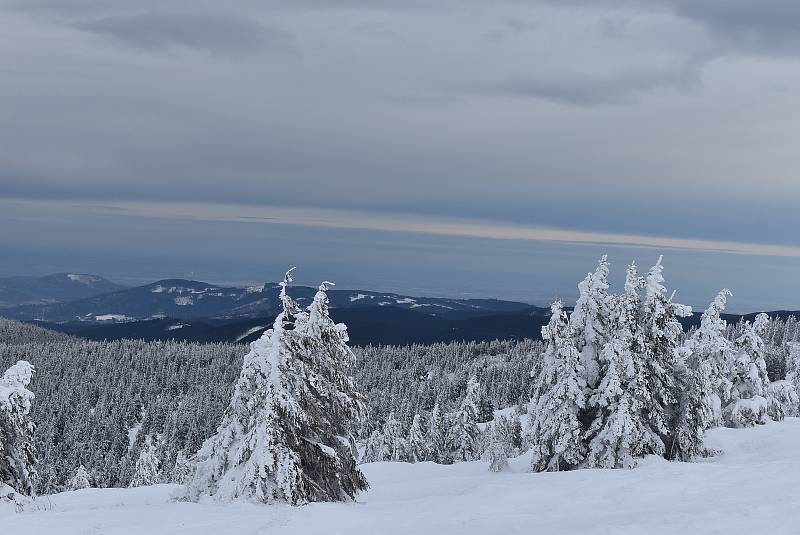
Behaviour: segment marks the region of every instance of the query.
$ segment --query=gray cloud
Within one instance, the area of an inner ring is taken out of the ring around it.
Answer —
[[[800,185],[793,177],[798,127],[784,112],[800,105],[800,75],[788,60],[729,53],[734,47],[703,22],[712,12],[677,11],[671,3],[604,2],[587,4],[458,1],[377,3],[304,1],[299,7],[292,2],[229,1],[221,18],[211,0],[137,0],[136,6],[109,0],[28,1],[4,12],[2,24],[14,30],[0,33],[0,60],[4,77],[0,97],[0,195],[11,197],[219,201],[444,214],[593,230],[794,243]],[[291,35],[292,54],[272,54]],[[485,38],[500,29],[506,38]]]
[[[287,41],[287,33],[266,28],[259,23],[248,19],[217,13],[190,13],[149,11],[141,14],[113,16],[77,23],[76,27],[88,31],[111,37],[123,43],[150,49],[161,49],[178,46],[224,55],[253,54],[266,48],[286,47]]]
[[[697,62],[688,62],[675,70],[666,69],[662,70],[642,69],[619,72],[588,74],[578,73],[508,81],[484,89],[487,93],[504,94],[537,98],[560,104],[581,106],[622,105],[630,104],[643,95],[658,90],[688,91],[699,82]]]
[[[736,48],[769,53],[786,53],[795,54],[800,52],[800,32],[797,25],[800,20],[800,2],[793,0],[763,0],[759,1],[741,0],[676,0],[675,7],[678,15],[702,24],[715,34]]]

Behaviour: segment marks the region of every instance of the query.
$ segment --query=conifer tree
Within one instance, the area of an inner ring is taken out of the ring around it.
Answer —
[[[675,459],[687,461],[704,452],[703,439],[705,430],[721,422],[721,404],[720,393],[729,391],[729,384],[723,374],[730,360],[731,346],[725,335],[726,322],[720,317],[725,308],[727,299],[732,293],[727,289],[722,289],[701,317],[701,325],[684,345],[676,372],[679,389],[679,405],[676,417],[674,436],[669,457]]]
[[[747,321],[744,326],[744,333],[735,341],[736,353],[730,373],[731,384],[731,400],[723,411],[726,425],[730,427],[746,427],[766,423],[770,406],[768,387],[769,382],[764,359],[764,344],[761,337],[768,322],[767,314],[759,314],[752,325]]]
[[[489,437],[489,442],[487,448],[487,454],[489,462],[489,471],[494,472],[501,472],[509,470],[508,457],[507,459],[506,446],[502,430],[496,422],[488,431]]]
[[[89,479],[89,475],[87,471],[83,465],[80,465],[73,476],[73,477],[69,479],[66,485],[67,490],[74,491],[92,487]]]
[[[177,454],[170,478],[171,483],[185,484],[192,478],[194,467],[191,459],[188,458],[183,450],[179,450]]]
[[[33,494],[33,482],[37,475],[34,466],[36,460],[36,452],[34,444],[34,425],[29,415],[34,394],[27,389],[35,369],[28,361],[20,360],[6,371],[0,379],[0,484],[6,484],[20,494],[29,496]]]
[[[328,317],[327,284],[323,284],[307,312],[302,312],[288,294],[288,287],[292,279],[290,269],[281,284],[280,296],[282,308],[271,329],[255,342],[246,356],[231,402],[215,435],[206,441],[197,456],[198,460],[194,478],[187,488],[187,498],[195,500],[209,495],[220,501],[239,499],[266,503],[277,501],[298,505],[312,501],[341,501],[353,499],[357,492],[368,487],[366,481],[356,466],[354,441],[351,432],[353,420],[363,414],[363,403],[352,387],[352,380],[346,372],[352,363],[352,355],[346,345],[347,338],[344,326],[336,325]],[[296,318],[298,327],[292,330]]]
[[[639,275],[636,266],[633,262],[627,269],[624,294],[615,297],[611,302],[610,324],[612,329],[611,339],[605,345],[599,359],[603,373],[599,387],[591,394],[590,403],[596,408],[594,419],[586,434],[590,441],[587,465],[604,468],[632,468],[637,459],[661,449],[661,439],[650,427],[642,408],[644,398],[645,368],[641,355],[642,344],[639,324],[641,299],[640,291],[644,286],[644,280]]]
[[[415,414],[410,428],[408,441],[411,454],[411,458],[412,462],[421,462],[429,460],[430,455],[429,453],[428,438],[423,427],[421,416],[419,414]]]
[[[675,367],[677,363],[680,337],[683,331],[679,318],[691,315],[691,307],[675,303],[668,297],[664,284],[662,256],[658,260],[645,277],[645,298],[642,304],[641,337],[643,364],[642,377],[644,381],[640,392],[643,397],[641,409],[646,416],[650,429],[661,438],[661,442],[652,453],[660,455],[666,455],[674,438],[672,428],[678,403],[676,392]]]
[[[581,357],[581,362],[584,372],[584,378],[589,389],[595,389],[600,379],[599,355],[608,339],[610,328],[608,323],[610,319],[608,285],[609,266],[607,255],[603,255],[599,260],[596,270],[592,273],[587,274],[586,278],[578,285],[579,297],[570,318],[570,325],[575,346]]]
[[[148,436],[145,443],[142,447],[139,456],[137,460],[134,474],[129,484],[131,488],[135,487],[148,486],[156,484],[161,482],[158,456],[157,458],[155,444]]]
[[[800,343],[796,342],[787,342],[788,352],[786,362],[786,381],[795,395],[791,396],[791,392],[787,395],[791,400],[784,409],[787,416],[796,416],[800,415]]]
[[[448,464],[452,462],[448,437],[446,419],[438,403],[434,407],[431,414],[429,425],[430,457],[432,461],[441,464]]]
[[[585,431],[579,419],[579,413],[585,406],[585,377],[579,354],[573,342],[567,318],[560,301],[555,301],[551,307],[551,318],[549,324],[542,329],[542,335],[547,344],[547,348],[543,356],[544,362],[538,389],[540,393],[535,403],[531,434],[533,454],[531,468],[534,472],[568,470],[578,466],[585,460],[586,448],[583,437]]]
[[[468,381],[464,398],[455,416],[455,424],[452,430],[455,449],[454,454],[455,460],[460,462],[476,460],[480,455],[479,447],[480,431],[477,425],[478,421],[479,384],[474,376]]]

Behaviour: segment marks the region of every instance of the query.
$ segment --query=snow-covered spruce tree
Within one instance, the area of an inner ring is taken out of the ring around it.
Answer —
[[[383,460],[398,462],[409,462],[411,459],[411,453],[409,444],[404,435],[403,427],[400,421],[396,418],[394,413],[390,413],[382,429],[383,445],[382,454]]]
[[[726,322],[720,317],[725,308],[727,299],[732,293],[727,289],[722,289],[702,315],[700,326],[685,343],[676,366],[676,378],[680,390],[678,394],[679,402],[674,425],[674,437],[668,457],[674,459],[686,461],[704,452],[703,439],[705,430],[722,422],[721,396],[727,396],[731,386],[724,375],[731,359],[731,344],[725,336]]]
[[[135,487],[148,486],[162,482],[159,468],[159,460],[156,454],[156,448],[154,443],[150,437],[148,437],[142,447],[136,463],[135,471],[129,484],[131,488]]]
[[[175,462],[169,477],[171,483],[185,484],[191,479],[194,469],[193,461],[186,454],[182,449],[176,455]]]
[[[487,455],[489,462],[489,471],[494,472],[501,472],[509,470],[509,466],[506,452],[507,448],[503,432],[497,422],[488,429],[489,441],[487,448]]]
[[[34,425],[29,416],[34,394],[27,389],[35,369],[28,361],[20,360],[6,371],[0,379],[0,484],[6,484],[19,494],[30,496],[33,492],[33,482],[36,476],[34,465],[36,461],[36,453],[34,443]]]
[[[796,416],[800,415],[800,343],[796,342],[787,342],[788,354],[786,358],[786,375],[785,382],[787,387],[785,390],[783,407],[784,413],[788,416]]]
[[[747,321],[744,326],[744,332],[735,342],[736,352],[730,372],[731,388],[730,401],[724,409],[723,413],[726,425],[730,427],[746,427],[766,423],[770,406],[768,387],[769,382],[764,359],[764,345],[761,335],[764,331],[768,322],[768,316],[764,314],[759,314],[752,325]]]
[[[645,367],[642,361],[642,343],[639,325],[641,300],[640,292],[644,285],[644,279],[639,276],[636,265],[632,263],[627,269],[625,291],[611,300],[610,311],[611,338],[605,345],[599,357],[602,373],[601,382],[590,398],[591,405],[595,407],[594,418],[586,433],[589,443],[589,453],[586,466],[605,468],[632,468],[638,459],[648,454],[664,450],[660,435],[652,430],[642,408],[645,397]]]
[[[683,330],[678,318],[691,316],[691,307],[675,303],[668,297],[664,282],[662,261],[663,257],[659,257],[658,261],[650,270],[645,278],[645,295],[641,312],[641,346],[643,362],[642,377],[644,382],[641,386],[642,404],[641,409],[646,418],[649,428],[661,438],[661,443],[651,453],[665,456],[671,449],[671,444],[674,439],[673,427],[678,404],[675,371],[680,347],[679,343]]]
[[[389,460],[389,452],[386,450],[384,437],[380,430],[375,429],[366,440],[364,452],[360,460],[361,463],[367,463],[385,461]]]
[[[446,418],[438,402],[432,410],[429,425],[429,433],[428,433],[430,449],[429,453],[431,460],[439,464],[449,464],[452,462]]]
[[[72,491],[79,490],[92,487],[91,486],[88,472],[83,465],[80,465],[73,476],[66,482],[66,489]]]
[[[570,318],[570,325],[575,347],[581,355],[581,361],[587,386],[590,390],[596,388],[600,379],[599,355],[609,338],[610,327],[609,323],[610,317],[609,309],[610,303],[608,288],[609,263],[605,254],[599,260],[596,270],[592,273],[587,274],[586,278],[578,285],[579,295]]]
[[[352,499],[357,492],[367,487],[366,481],[355,465],[349,418],[363,410],[360,399],[354,397],[352,392],[335,387],[349,384],[338,374],[349,365],[349,360],[336,364],[335,358],[350,359],[345,350],[346,334],[343,328],[332,324],[327,316],[327,296],[318,294],[307,313],[300,313],[297,304],[288,296],[288,287],[292,279],[290,269],[281,284],[280,296],[282,307],[271,328],[257,341],[252,343],[243,365],[231,402],[216,433],[205,442],[198,453],[194,477],[187,486],[186,497],[195,501],[207,495],[222,502],[238,499],[266,503],[281,501],[294,505],[315,501],[340,501]],[[299,330],[290,328],[299,314]]]
[[[465,395],[455,416],[455,421],[452,430],[452,436],[454,447],[454,460],[462,462],[475,460],[480,457],[480,431],[478,427],[478,405],[480,393],[480,386],[477,380],[473,375],[468,381]]]
[[[409,433],[408,442],[410,450],[412,462],[421,462],[429,460],[430,455],[429,450],[428,438],[422,423],[422,419],[420,414],[415,414],[412,423]]]
[[[544,361],[538,388],[538,398],[533,403],[533,418],[530,436],[533,452],[531,470],[537,472],[567,470],[577,467],[585,460],[586,446],[583,439],[584,430],[579,418],[579,413],[585,406],[585,377],[579,354],[574,345],[567,317],[559,300],[551,305],[551,318],[549,324],[542,329],[542,335],[548,346],[543,356]]]
[[[349,338],[346,325],[334,322],[330,316],[327,292],[332,283],[325,281],[320,286],[306,312],[297,316],[295,329],[299,335],[300,349],[296,372],[303,380],[303,395],[300,399],[301,406],[309,418],[302,428],[303,440],[299,443],[301,458],[309,479],[313,501],[346,501],[354,498],[357,493],[368,488],[367,481],[357,467],[357,452],[354,431],[365,415],[364,397],[357,391],[352,375],[356,357],[348,345]]]

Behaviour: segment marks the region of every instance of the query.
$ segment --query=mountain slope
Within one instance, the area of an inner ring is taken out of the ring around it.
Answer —
[[[14,319],[30,321],[37,320],[57,323],[77,321],[98,323],[104,322],[143,320],[164,317],[179,319],[211,318],[222,319],[258,317],[276,313],[279,304],[277,284],[267,283],[260,286],[244,288],[215,285],[203,282],[179,279],[167,279],[150,284],[63,303],[28,305],[1,310],[0,315]],[[333,309],[349,309],[393,307],[416,311],[435,316],[458,318],[501,312],[525,310],[532,307],[524,303],[486,299],[455,299],[412,297],[392,293],[355,290],[331,290],[328,295]],[[295,285],[290,292],[302,306],[310,303],[317,289]]]
[[[51,303],[67,302],[122,290],[124,287],[95,275],[68,273],[60,273],[39,277],[20,276],[0,278],[0,308],[6,308],[24,305],[39,305]]]
[[[501,339],[539,338],[542,325],[547,323],[548,317],[531,308],[515,312],[489,314],[482,316],[454,319],[429,315],[419,311],[386,306],[380,307],[342,308],[330,310],[333,320],[346,323],[352,345],[385,344],[404,345],[456,341],[483,341]],[[126,322],[91,323],[85,322],[53,323],[37,322],[37,324],[58,331],[94,340],[142,339],[150,341],[175,339],[197,342],[234,342],[247,343],[257,339],[272,323],[273,315],[241,320],[220,320],[163,318]]]

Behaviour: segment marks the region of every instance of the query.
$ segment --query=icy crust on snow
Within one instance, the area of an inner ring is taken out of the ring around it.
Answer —
[[[2,532],[25,535],[102,533],[106,535],[218,535],[223,533],[293,535],[345,533],[349,535],[451,534],[470,535],[501,533],[505,535],[613,534],[617,535],[732,534],[769,533],[779,535],[796,533],[800,520],[800,487],[796,482],[800,467],[796,446],[800,439],[800,419],[788,418],[783,422],[743,429],[716,428],[707,432],[707,445],[725,453],[703,462],[677,463],[650,456],[633,470],[585,470],[536,474],[528,473],[529,455],[509,460],[510,471],[490,474],[485,461],[440,465],[428,462],[413,464],[387,462],[361,465],[372,487],[353,503],[312,503],[305,506],[191,503],[171,501],[170,496],[182,487],[175,485],[159,485],[129,489],[86,489],[39,498],[21,514],[2,514]]]

